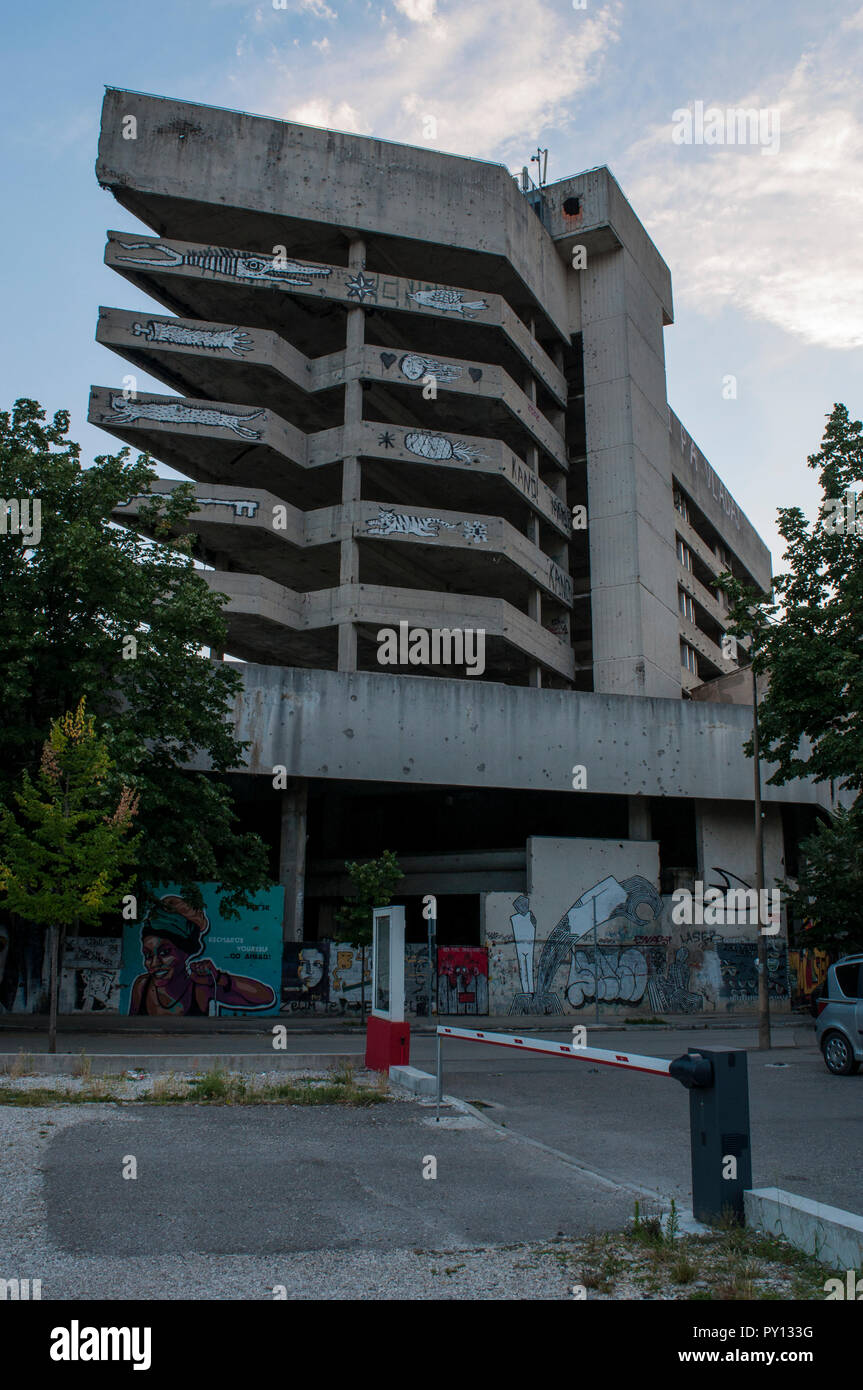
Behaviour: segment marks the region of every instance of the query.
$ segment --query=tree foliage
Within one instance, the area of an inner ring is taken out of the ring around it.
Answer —
[[[851,419],[845,406],[836,403],[828,419],[820,450],[808,458],[808,467],[818,472],[821,495],[817,518],[811,524],[799,507],[778,509],[779,531],[786,543],[784,571],[775,578],[773,597],[748,588],[727,573],[719,583],[731,600],[731,632],[751,639],[750,655],[755,672],[767,675],[767,688],[759,700],[758,726],[761,758],[775,765],[767,783],[781,786],[803,775],[854,796],[851,811],[839,810],[801,845],[802,863],[797,890],[790,893],[791,907],[799,917],[814,919],[805,943],[846,950],[860,939],[853,903],[859,904],[863,858],[863,814],[857,809],[863,782],[863,510],[859,534],[854,515],[854,487],[863,483],[863,423]],[[845,501],[852,494],[849,525]],[[745,750],[752,756],[751,740]]]
[[[347,862],[345,866],[354,886],[354,894],[335,915],[343,931],[345,940],[357,948],[371,945],[373,932],[372,908],[388,906],[403,874],[394,851],[385,850],[378,859],[365,862]]]
[[[0,535],[0,704],[3,710],[0,804],[11,805],[12,789],[23,769],[34,775],[51,721],[85,698],[114,766],[114,795],[126,783],[139,795],[139,870],[141,884],[174,881],[199,906],[198,882],[219,883],[225,915],[232,915],[269,881],[266,848],[256,835],[237,833],[232,798],[221,775],[242,763],[245,745],[233,736],[232,707],[243,684],[237,670],[204,657],[201,647],[224,647],[223,596],[210,591],[193,562],[193,537],[178,535],[195,504],[191,484],[177,485],[171,497],[142,503],[141,525],[153,539],[110,523],[116,505],[151,491],[156,474],[148,455],[131,462],[128,451],[98,457],[91,468],[82,467],[79,446],[68,438],[68,413],[59,411],[48,425],[38,403],[24,398],[0,416],[0,496],[41,502],[41,538],[29,547],[24,536]],[[196,756],[217,775],[209,776],[192,766]]]
[[[779,530],[787,545],[783,556],[788,568],[774,579],[774,599],[747,588],[726,574],[722,584],[732,601],[733,633],[753,636],[752,661],[756,671],[769,674],[769,687],[760,703],[759,732],[762,756],[777,765],[768,782],[778,786],[805,775],[819,782],[831,780],[857,793],[863,788],[863,536],[854,527],[839,529],[829,523],[836,514],[832,502],[863,481],[863,424],[851,420],[844,405],[836,405],[831,413],[819,453],[809,456],[808,467],[819,471],[822,498],[817,519],[810,525],[800,507],[779,509]]]
[[[134,883],[134,861],[142,836],[129,834],[139,799],[129,787],[123,787],[117,800],[111,790],[113,767],[104,741],[96,736],[93,718],[87,716],[83,699],[75,712],[52,722],[35,782],[24,769],[20,789],[14,795],[19,815],[0,807],[0,897],[9,910],[36,925],[66,927],[78,922],[96,926],[103,912],[120,908],[122,896]]]
[[[794,916],[805,924],[800,937],[800,945],[820,948],[835,956],[863,950],[863,919],[859,908],[863,897],[863,832],[858,813],[838,807],[829,823],[820,823],[815,833],[804,842],[805,851],[796,885],[784,883],[788,904]]]

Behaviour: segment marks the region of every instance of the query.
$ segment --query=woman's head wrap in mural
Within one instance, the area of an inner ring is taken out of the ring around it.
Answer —
[[[142,942],[146,936],[155,936],[168,939],[190,955],[197,955],[203,947],[204,938],[211,926],[205,910],[194,908],[178,895],[167,895],[149,907],[142,922],[141,933]]]

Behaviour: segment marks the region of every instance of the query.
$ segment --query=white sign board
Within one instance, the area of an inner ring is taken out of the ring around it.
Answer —
[[[393,1022],[403,1022],[405,1018],[404,1007],[404,974],[405,912],[403,907],[373,908],[372,1014]]]

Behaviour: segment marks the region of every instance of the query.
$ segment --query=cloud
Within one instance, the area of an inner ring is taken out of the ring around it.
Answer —
[[[361,133],[358,112],[345,101],[335,103],[322,98],[312,98],[292,111],[290,119],[301,124],[339,130],[351,133]]]
[[[395,8],[413,22],[421,25],[430,23],[435,18],[436,0],[394,0]]]
[[[349,27],[344,21],[327,54],[326,90],[339,92],[339,103],[321,96],[322,76],[316,64],[293,57],[284,39],[273,59],[246,62],[233,76],[233,87],[257,111],[290,120],[333,127],[480,157],[522,161],[526,143],[532,147],[544,128],[569,126],[585,93],[601,80],[605,56],[618,37],[622,0],[607,0],[588,13],[562,9],[554,0],[497,0],[492,4],[434,0],[397,0],[397,11],[380,11],[388,37],[382,37],[375,10],[367,18],[354,9]],[[434,116],[437,131],[433,139],[423,134],[427,116]],[[308,113],[314,108],[321,118],[314,122]]]
[[[863,8],[821,42],[804,53],[791,71],[775,79],[774,93],[697,93],[707,107],[769,107],[779,112],[782,133],[778,153],[763,156],[756,147],[674,145],[671,140],[671,109],[695,101],[693,93],[669,102],[669,121],[630,149],[620,168],[627,192],[672,270],[676,299],[712,316],[731,305],[812,345],[843,350],[863,346],[863,87],[859,76],[863,63]]]

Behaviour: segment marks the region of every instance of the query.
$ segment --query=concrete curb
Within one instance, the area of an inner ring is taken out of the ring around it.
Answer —
[[[389,1077],[390,1083],[411,1094],[419,1096],[434,1097],[436,1094],[437,1080],[435,1075],[421,1070],[412,1066],[391,1066],[389,1070]]]
[[[140,1071],[151,1074],[177,1072],[209,1073],[216,1067],[223,1071],[242,1073],[309,1070],[324,1071],[334,1066],[348,1063],[362,1070],[363,1058],[361,1053],[291,1053],[275,1051],[266,1053],[210,1054],[191,1053],[175,1054],[112,1054],[92,1053],[24,1054],[28,1059],[28,1073],[43,1075],[81,1075],[83,1060],[93,1076]],[[0,1054],[0,1074],[9,1075],[23,1054]]]
[[[745,1218],[747,1226],[783,1237],[794,1247],[814,1256],[833,1269],[859,1271],[863,1268],[863,1216],[795,1195],[774,1187],[749,1190],[744,1193]]]

